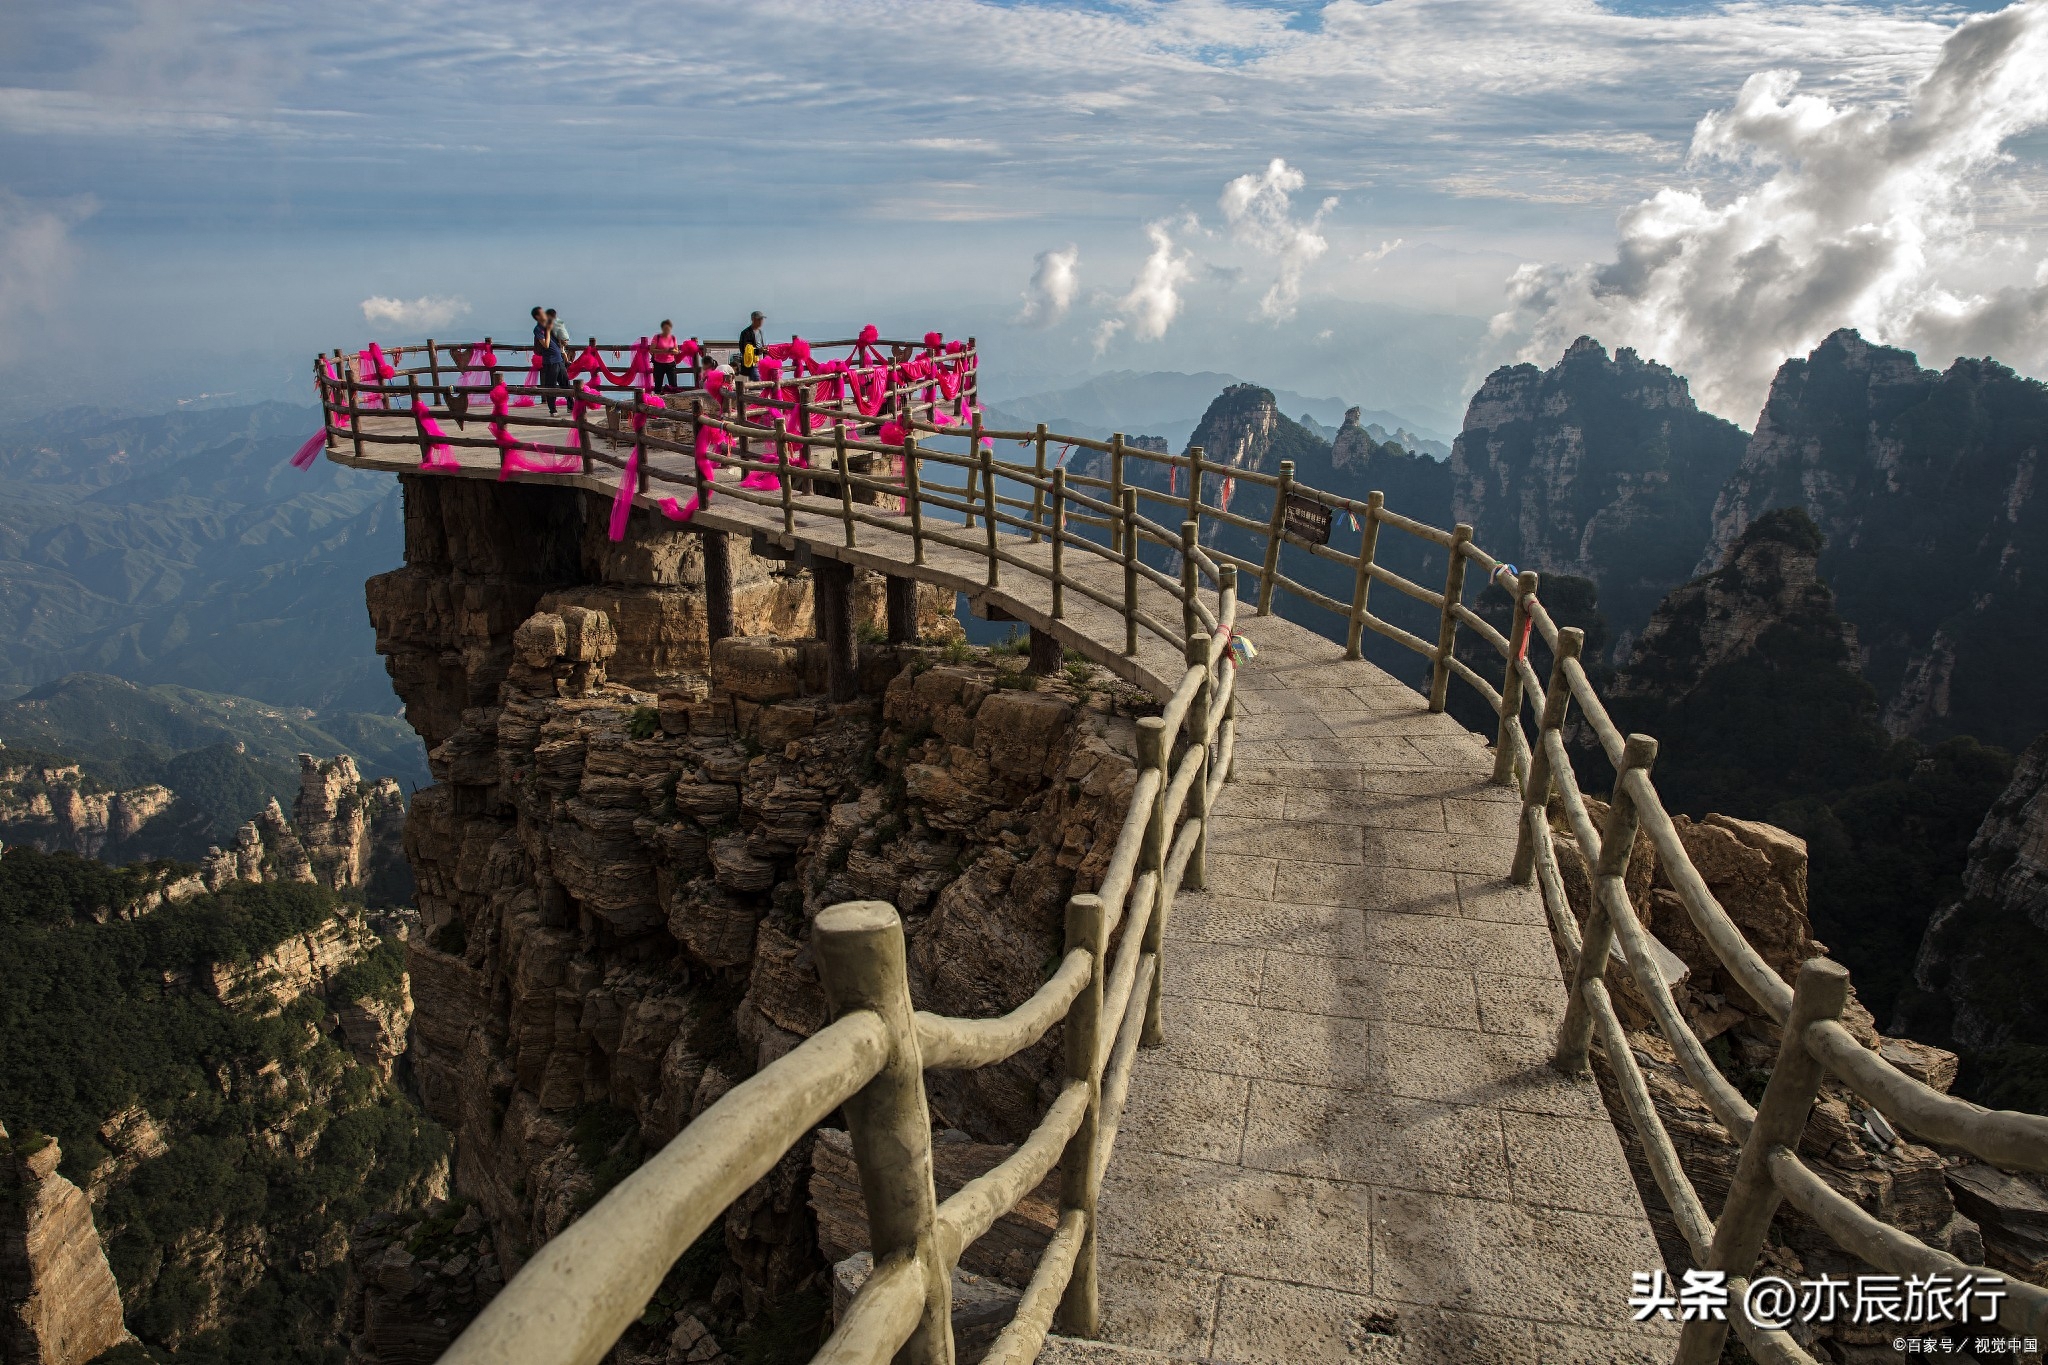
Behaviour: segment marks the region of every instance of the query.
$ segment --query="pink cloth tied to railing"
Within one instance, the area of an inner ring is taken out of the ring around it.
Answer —
[[[357,357],[358,374],[368,386],[368,392],[359,391],[357,406],[364,408],[383,408],[385,404],[380,390],[383,381],[395,376],[395,367],[386,357],[378,343],[372,341]]]
[[[642,457],[642,444],[636,440],[631,449],[616,492],[610,514],[609,537],[614,543],[623,540],[630,516],[633,499],[637,491]],[[665,402],[657,395],[646,394],[644,407],[637,405],[632,420],[632,428],[636,436],[641,434],[653,409],[665,408]]]
[[[511,436],[505,424],[509,403],[509,393],[506,385],[499,383],[489,391],[494,415],[488,426],[500,451],[501,465],[499,480],[504,481],[516,472],[547,473],[563,473],[582,472],[583,458],[580,452],[544,452],[549,458],[544,461],[531,459],[521,452],[535,448],[523,444]]]
[[[602,375],[606,382],[616,387],[652,390],[653,384],[650,338],[642,337],[634,348],[626,370],[622,373],[609,369],[604,365],[597,346],[589,344],[570,366],[570,374],[591,373]]]
[[[416,395],[412,400],[411,409],[423,438],[430,443],[419,467],[423,470],[442,470],[460,468],[460,463],[452,448],[445,443],[446,434],[431,415],[423,399]]]
[[[702,484],[702,503],[698,493],[693,492],[685,502],[671,496],[660,499],[659,508],[667,519],[685,523],[691,520],[702,505],[710,501],[716,469],[712,456],[731,448],[732,438],[722,429],[701,423],[697,428],[694,449],[694,459]]]

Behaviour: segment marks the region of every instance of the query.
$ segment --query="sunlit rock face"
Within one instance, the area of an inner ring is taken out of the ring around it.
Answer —
[[[701,567],[694,533],[636,523],[624,548],[610,547],[571,491],[477,485],[480,493],[412,491],[408,568],[370,584],[371,612],[401,697],[429,746],[435,784],[415,796],[405,834],[422,926],[407,944],[413,1014],[408,1066],[426,1109],[455,1131],[454,1191],[479,1209],[485,1242],[508,1273],[734,1085],[797,1046],[830,1019],[810,951],[810,922],[824,906],[850,899],[886,899],[904,916],[915,1003],[951,1015],[999,1015],[1027,998],[1059,955],[1066,898],[1099,883],[1134,783],[1132,697],[1082,665],[1030,687],[1016,658],[980,658],[962,647],[861,645],[857,700],[830,701],[824,644],[800,635],[811,611],[809,575],[743,577],[742,635],[705,647],[634,627],[632,618],[701,624]],[[806,1140],[727,1213],[715,1269],[675,1316],[720,1339],[823,1269],[806,1193],[811,1146]],[[1057,1034],[1000,1066],[930,1077],[934,1113],[986,1142],[1016,1141],[1054,1093]],[[409,1287],[394,1257],[379,1328],[401,1335]],[[948,593],[920,597],[922,635],[957,634]],[[856,578],[856,613],[880,624],[882,581]]]

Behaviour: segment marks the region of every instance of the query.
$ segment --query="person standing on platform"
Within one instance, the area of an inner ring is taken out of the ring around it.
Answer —
[[[568,390],[571,386],[567,354],[570,344],[568,331],[565,324],[559,320],[556,309],[545,309],[545,347],[542,370],[541,383],[544,388]],[[546,400],[550,416],[556,413],[557,396],[551,393]]]
[[[672,320],[662,320],[659,332],[650,342],[650,358],[654,391],[658,393],[679,391],[678,371],[681,353],[681,341],[674,335]]]
[[[766,347],[763,331],[765,316],[761,311],[755,309],[752,313],[749,326],[741,331],[739,340],[740,346],[738,365],[740,372],[749,378],[759,380],[759,365]]]

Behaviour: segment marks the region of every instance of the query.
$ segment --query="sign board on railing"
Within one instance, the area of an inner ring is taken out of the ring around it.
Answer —
[[[1287,537],[1306,544],[1328,545],[1332,527],[1332,513],[1330,508],[1315,499],[1290,493],[1286,499],[1284,531]]]

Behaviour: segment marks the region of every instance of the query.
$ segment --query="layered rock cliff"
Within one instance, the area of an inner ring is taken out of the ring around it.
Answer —
[[[582,495],[530,487],[475,485],[447,496],[425,483],[411,490],[407,571],[371,586],[372,613],[408,711],[429,743],[437,784],[417,794],[404,840],[417,880],[423,932],[407,945],[416,1012],[410,1062],[425,1106],[456,1132],[455,1190],[475,1203],[497,1262],[509,1271],[725,1091],[826,1023],[827,1011],[806,946],[812,916],[836,900],[886,898],[905,916],[917,1003],[946,1014],[997,1014],[1026,998],[1056,958],[1064,898],[1099,878],[1132,781],[1129,714],[1111,714],[1116,687],[1030,681],[965,649],[863,647],[858,701],[829,702],[821,644],[761,630],[798,617],[806,580],[756,580],[749,615],[759,633],[719,642],[692,671],[690,643],[621,629],[585,602],[624,602],[644,620],[692,621],[689,585],[647,576],[698,561],[694,534],[657,522],[637,525],[624,548],[585,556]],[[658,1325],[663,1342],[686,1326],[724,1340],[823,1279],[805,1193],[808,1143],[729,1211],[704,1284],[664,1290],[678,1321]],[[1019,1136],[1047,1101],[1056,1045],[1051,1039],[1001,1067],[932,1077],[932,1107],[947,1123],[993,1141]],[[533,609],[521,620],[498,608],[500,587]],[[380,1320],[394,1333],[402,1303],[385,1302]],[[584,571],[627,581],[575,582]]]
[[[1912,353],[1869,343],[1845,329],[1779,370],[1752,440],[1713,506],[1713,532],[1700,561],[1702,571],[1719,561],[1751,522],[1775,507],[1804,506],[1828,540],[1819,568],[1834,586],[1842,615],[1857,628],[1864,673],[1882,696],[1884,721],[1893,733],[1932,738],[1961,733],[2017,750],[2048,726],[2048,691],[2031,684],[2048,660],[2037,623],[2048,613],[2048,513],[2036,489],[2039,467],[2048,450],[2048,385],[2021,377],[1992,360],[1959,359],[1944,373],[1920,369]]]
[[[33,845],[46,852],[65,851],[84,857],[99,857],[111,847],[117,853],[136,838],[148,823],[169,809],[175,798],[170,788],[152,783],[127,790],[109,790],[84,775],[79,765],[36,761],[25,763],[0,762],[0,837],[11,843]]]
[[[95,1225],[87,1194],[57,1171],[63,1153],[55,1139],[25,1134],[16,1140],[0,1125],[0,1357],[13,1365],[85,1365],[103,1352],[130,1339],[123,1321],[120,1294]]]
[[[338,891],[358,891],[375,905],[402,904],[412,889],[401,846],[406,803],[395,779],[387,777],[366,783],[348,754],[327,761],[300,754],[300,785],[289,821],[275,799],[238,830],[233,848],[209,847],[200,865],[200,875],[210,891],[238,882],[298,881],[315,883]]]
[[[1744,436],[1734,424],[1697,409],[1684,377],[1623,347],[1610,356],[1597,341],[1581,336],[1548,371],[1526,363],[1494,370],[1474,396],[1450,458],[1453,520],[1473,525],[1477,542],[1498,559],[1541,572],[1592,579],[1623,654],[1665,592],[1692,575],[1698,548],[1709,534],[1714,497],[1743,454]]]
[[[2021,755],[2010,784],[1993,805],[1971,845],[1960,898],[1940,910],[1929,923],[1914,966],[1913,988],[1902,1003],[1899,1027],[1985,1057],[1992,1073],[1972,1078],[1998,1091],[1985,1100],[2003,1108],[2048,1108],[2048,1011],[2039,984],[2048,978],[2048,734]]]

